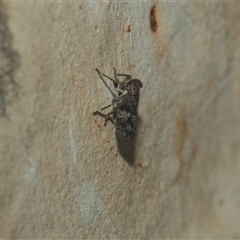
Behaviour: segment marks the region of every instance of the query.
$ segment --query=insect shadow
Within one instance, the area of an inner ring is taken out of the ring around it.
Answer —
[[[139,131],[137,131],[136,135],[130,140],[126,142],[119,141],[117,137],[116,136],[117,143],[117,147],[118,151],[122,157],[129,165],[133,166],[135,165],[136,157],[136,144],[138,137],[138,133],[140,132],[142,123],[142,118],[141,120],[140,116],[137,116],[138,119],[137,123]],[[110,121],[114,126],[114,120],[106,114],[101,113],[103,112],[97,111],[92,114],[94,115],[99,115],[99,116],[104,118],[105,120],[104,126],[106,126],[107,122]]]

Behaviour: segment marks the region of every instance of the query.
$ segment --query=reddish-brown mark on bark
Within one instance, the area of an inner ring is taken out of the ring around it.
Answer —
[[[128,24],[126,30],[126,32],[130,32],[131,30],[131,26],[132,25]]]
[[[155,32],[157,31],[158,25],[156,14],[157,14],[156,10],[156,6],[155,5],[151,8],[150,15],[150,26],[152,31]]]
[[[195,139],[192,134],[188,127],[187,120],[187,112],[186,107],[187,106],[183,105],[180,107],[180,111],[176,124],[176,128],[173,137],[173,146],[175,151],[176,157],[179,163],[179,167],[177,175],[174,180],[172,185],[179,183],[182,178],[184,179],[186,184],[188,181],[188,172],[191,168],[193,161],[196,157],[197,151],[197,145]],[[186,154],[185,145],[187,143],[188,143],[190,148]]]

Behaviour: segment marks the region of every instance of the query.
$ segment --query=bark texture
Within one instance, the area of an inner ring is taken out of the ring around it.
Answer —
[[[210,2],[110,1],[96,1],[79,2],[0,2],[0,238],[38,239],[43,238],[121,239],[200,238],[240,238],[240,66],[240,4],[235,2]],[[139,106],[138,136],[125,144],[117,143],[112,122],[104,126],[104,120],[100,115],[93,116],[92,112],[111,103],[112,95],[96,74],[95,67],[113,78],[113,66],[120,73],[127,73],[143,81]]]

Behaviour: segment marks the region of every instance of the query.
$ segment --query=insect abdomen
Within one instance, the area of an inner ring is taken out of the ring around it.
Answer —
[[[115,128],[116,126],[116,135],[118,140],[123,142],[127,141],[131,139],[135,136],[137,127],[137,114],[138,102],[138,98],[134,98],[133,96],[126,95],[123,100],[122,98],[119,106],[119,101],[118,103],[118,107],[116,117]]]
[[[127,141],[131,139],[135,136],[136,132],[137,124],[137,117],[136,115],[124,119],[117,117],[116,120],[116,135],[118,140],[123,142]]]

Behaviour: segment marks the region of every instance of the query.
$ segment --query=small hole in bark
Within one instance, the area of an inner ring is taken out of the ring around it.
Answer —
[[[154,32],[156,32],[158,27],[157,19],[156,14],[156,7],[155,5],[151,8],[150,17],[150,22],[151,30]]]

